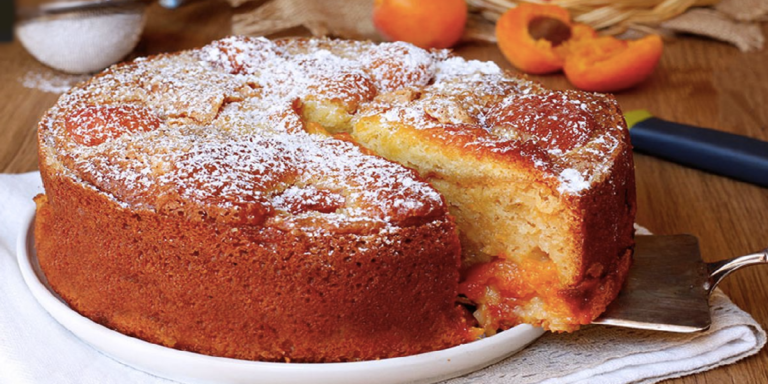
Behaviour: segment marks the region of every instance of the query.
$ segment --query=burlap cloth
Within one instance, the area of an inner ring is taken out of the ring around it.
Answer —
[[[232,32],[236,35],[266,36],[296,27],[305,27],[315,36],[334,36],[352,39],[364,39],[376,41],[381,40],[372,23],[373,1],[323,0],[277,0],[267,2],[254,10],[239,13],[234,16],[232,22]],[[233,6],[238,6],[251,0],[228,0]]]
[[[373,0],[271,0],[256,8],[248,7],[247,3],[260,2],[259,0],[227,0],[234,6],[247,6],[233,17],[232,32],[238,34],[259,36],[277,33],[296,27],[306,27],[314,36],[332,36],[357,39],[381,40],[372,23]],[[650,28],[667,36],[676,33],[685,33],[705,36],[732,44],[743,51],[761,50],[765,41],[759,22],[768,20],[768,0],[721,0],[715,7],[693,8],[682,14]],[[473,13],[469,16],[464,39],[495,42],[493,22],[479,14]]]

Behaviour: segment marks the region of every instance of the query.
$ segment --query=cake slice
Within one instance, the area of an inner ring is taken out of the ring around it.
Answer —
[[[488,334],[522,323],[538,325],[552,331],[572,331],[596,318],[617,294],[631,264],[635,202],[633,161],[627,130],[616,101],[610,96],[571,91],[547,91],[536,84],[504,74],[496,65],[450,57],[435,62],[434,82],[428,87],[381,94],[361,111],[354,122],[353,137],[375,153],[415,169],[443,194],[459,228],[463,258],[461,293],[476,305],[475,315]]]

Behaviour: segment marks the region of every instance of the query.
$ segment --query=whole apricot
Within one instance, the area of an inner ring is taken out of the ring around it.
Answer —
[[[467,16],[467,6],[464,0],[375,0],[374,6],[373,21],[376,28],[385,38],[391,41],[405,41],[422,48],[448,48],[458,42],[462,35],[465,27]]]

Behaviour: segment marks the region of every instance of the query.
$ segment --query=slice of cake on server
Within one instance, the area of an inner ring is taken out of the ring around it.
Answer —
[[[460,292],[478,306],[475,315],[488,334],[524,322],[555,331],[572,331],[596,318],[615,297],[631,265],[635,208],[634,166],[627,130],[616,101],[609,96],[570,91],[549,91],[531,82],[505,75],[492,63],[469,62],[454,57],[434,62],[435,72],[432,84],[417,91],[405,90],[396,97],[380,95],[360,112],[354,126],[353,138],[380,155],[417,170],[445,197],[451,214],[456,218],[462,245],[462,280]]]

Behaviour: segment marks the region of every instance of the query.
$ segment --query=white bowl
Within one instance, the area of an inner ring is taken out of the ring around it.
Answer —
[[[144,23],[144,7],[137,8],[97,11],[76,11],[54,16],[43,16],[18,23],[15,33],[26,50],[39,61],[55,69],[74,74],[89,73],[99,71],[121,60],[133,50],[140,38]]]

